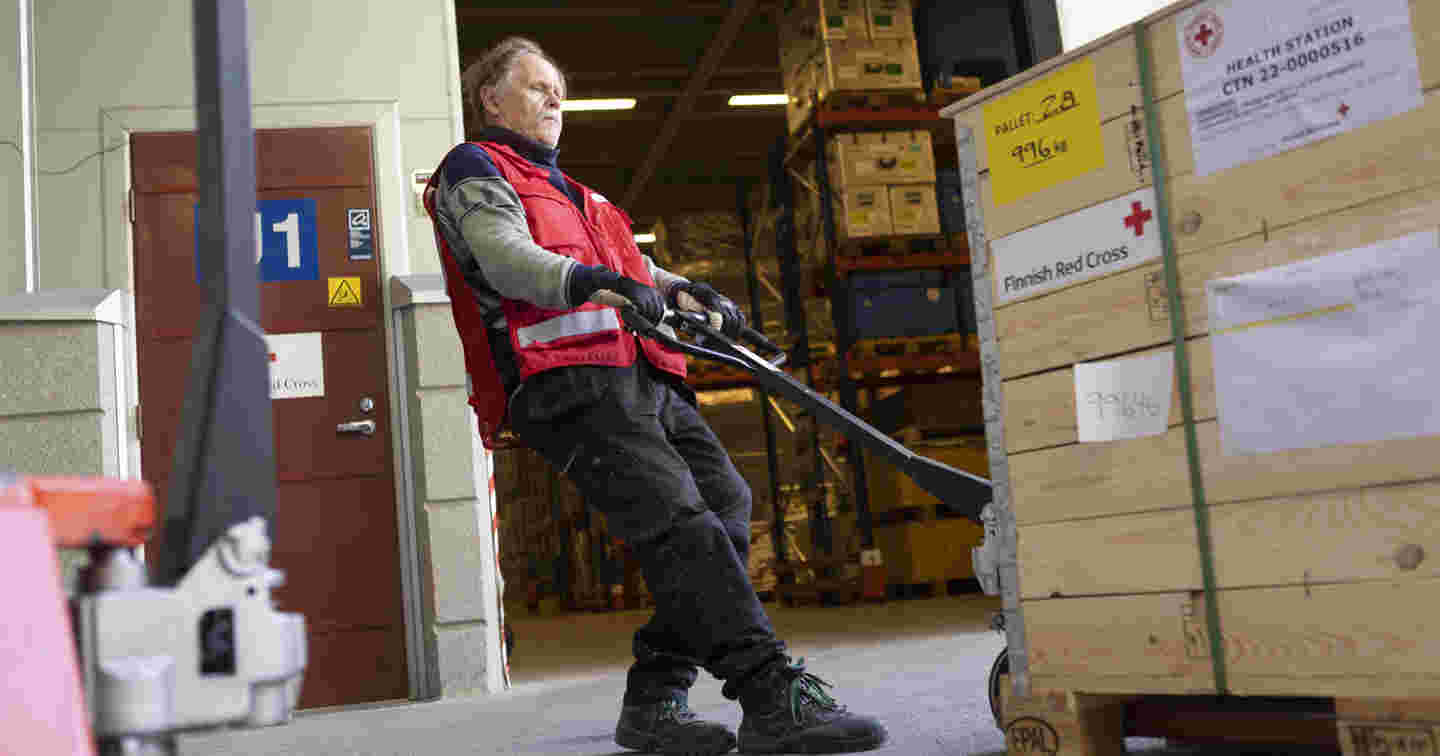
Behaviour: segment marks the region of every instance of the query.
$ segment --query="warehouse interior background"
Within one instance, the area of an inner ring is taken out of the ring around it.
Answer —
[[[988,475],[975,335],[952,125],[937,110],[1061,52],[1086,44],[1169,4],[1160,0],[913,0],[914,25],[890,37],[912,45],[914,83],[866,93],[837,123],[835,148],[817,144],[812,113],[787,112],[786,1],[612,0],[559,3],[416,0],[412,3],[252,0],[252,76],[257,130],[366,127],[360,169],[377,214],[376,269],[364,279],[376,310],[376,349],[390,375],[377,416],[396,427],[373,454],[397,494],[378,505],[411,510],[414,544],[406,545],[406,517],[389,532],[399,541],[385,685],[347,696],[339,682],[309,708],[444,698],[607,675],[627,660],[630,633],[650,604],[636,566],[567,482],[528,450],[507,447],[485,456],[471,437],[448,312],[436,293],[438,266],[428,218],[416,207],[415,188],[466,129],[457,74],[486,47],[511,33],[533,38],[562,64],[572,100],[630,100],[625,109],[568,110],[559,165],[630,212],[642,248],[670,271],[715,284],[800,360],[792,373],[917,451],[978,475]],[[140,417],[146,386],[144,311],[165,297],[140,290],[145,195],[188,198],[194,177],[178,159],[144,152],[145,134],[179,134],[194,126],[188,1],[152,0],[137,3],[24,0],[1,17],[0,56],[0,100],[13,115],[0,124],[0,351],[6,371],[73,346],[106,389],[74,399],[31,375],[11,383],[36,393],[33,402],[0,392],[0,461],[36,473],[140,475],[162,487],[169,457],[152,441],[175,413]],[[793,406],[766,400],[742,374],[691,361],[703,410],[756,494],[751,569],[756,588],[798,638],[838,659],[860,644],[966,636],[967,649],[988,664],[999,638],[986,627],[1000,600],[983,595],[970,558],[982,531]],[[867,184],[844,172],[845,158],[871,148],[851,135],[871,131],[926,157],[897,182]],[[53,305],[66,292],[128,292],[121,308],[100,294],[96,305]],[[498,601],[516,640],[508,665],[495,646]],[[873,200],[886,207],[875,229],[859,224],[850,211]],[[731,105],[745,95],[781,95],[780,104]],[[830,149],[828,187],[815,173],[816,153]],[[482,556],[497,551],[502,587],[492,583]],[[276,550],[304,575],[301,544]],[[163,250],[167,263],[189,264],[184,243]],[[884,260],[906,255],[934,263],[888,268]],[[998,732],[967,745],[1003,749]],[[831,204],[838,228],[826,230],[822,203]],[[915,654],[945,653],[945,646],[920,644]],[[108,317],[132,330],[107,336]],[[979,708],[963,724],[984,723]]]

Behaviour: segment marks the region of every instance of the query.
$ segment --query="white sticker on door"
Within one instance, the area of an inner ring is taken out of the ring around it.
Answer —
[[[270,396],[272,400],[317,397],[325,396],[322,339],[321,332],[266,335],[270,374]]]

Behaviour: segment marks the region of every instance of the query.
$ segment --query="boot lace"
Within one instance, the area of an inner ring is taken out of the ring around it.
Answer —
[[[668,720],[683,724],[696,720],[698,716],[688,708],[688,702],[680,698],[672,698],[662,702],[659,716],[660,720]]]
[[[823,711],[843,711],[843,707],[824,690],[833,685],[813,674],[805,672],[804,658],[800,658],[791,668],[799,674],[791,681],[789,692],[790,713],[795,722],[801,722],[801,708],[806,703]]]

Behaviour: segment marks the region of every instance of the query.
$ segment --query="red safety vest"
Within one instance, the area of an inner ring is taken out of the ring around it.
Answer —
[[[520,198],[534,243],[552,252],[570,257],[585,265],[601,265],[651,287],[655,283],[633,237],[629,215],[599,194],[565,176],[566,181],[584,197],[584,211],[548,181],[548,170],[527,160],[507,146],[492,142],[471,142],[483,149]],[[636,340],[624,331],[617,309],[588,302],[570,310],[548,310],[520,300],[502,298],[502,308],[522,381],[543,370],[576,365],[631,366],[637,358]],[[436,223],[436,239],[456,327],[461,339],[469,378],[470,403],[477,415],[480,433],[487,448],[493,448],[494,438],[505,425],[507,398],[490,351],[486,323]],[[648,338],[638,338],[648,360],[657,367],[684,379],[686,373],[685,357]],[[444,161],[431,176],[424,200],[433,224],[436,212],[433,193],[444,166]]]

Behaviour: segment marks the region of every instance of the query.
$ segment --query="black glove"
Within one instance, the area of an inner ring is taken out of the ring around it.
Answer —
[[[628,299],[635,307],[638,313],[657,326],[665,314],[666,305],[663,297],[658,290],[601,266],[589,266],[578,264],[572,270],[567,293],[572,306],[580,306],[599,290],[610,290]]]
[[[723,317],[721,332],[731,339],[739,339],[741,331],[747,324],[744,314],[733,301],[722,295],[707,283],[691,282],[678,285],[673,288],[671,305],[675,309],[680,309],[674,299],[681,290],[688,293],[708,310],[718,313]]]

